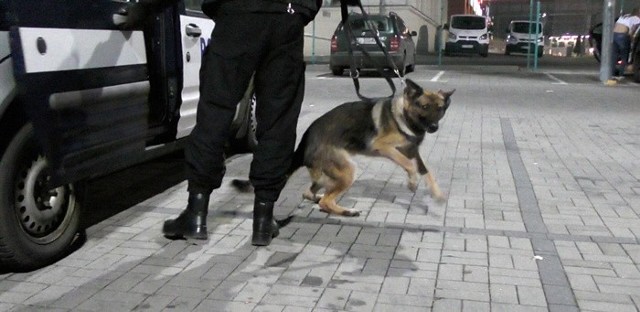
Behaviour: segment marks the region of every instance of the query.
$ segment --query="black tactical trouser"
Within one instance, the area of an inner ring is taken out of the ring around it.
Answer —
[[[200,72],[200,100],[198,104],[197,122],[185,152],[187,167],[188,191],[192,193],[202,193],[209,194],[220,185],[225,172],[223,148],[230,135],[229,129],[234,117],[237,103],[241,100],[249,84],[251,77],[255,73],[254,83],[257,101],[256,110],[258,145],[254,153],[250,171],[250,179],[254,187],[256,199],[276,202],[286,182],[286,174],[290,165],[296,138],[296,128],[304,93],[304,69],[303,52],[304,18],[298,14],[278,13],[264,14],[249,13],[233,15],[223,15],[216,19],[216,25],[212,33],[212,40],[205,54]]]

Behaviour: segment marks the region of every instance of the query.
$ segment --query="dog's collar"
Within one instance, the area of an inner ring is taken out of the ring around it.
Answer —
[[[399,131],[409,138],[412,137],[417,137],[413,129],[409,126],[405,117],[402,97],[396,97],[392,102],[391,109],[393,118],[399,129]]]

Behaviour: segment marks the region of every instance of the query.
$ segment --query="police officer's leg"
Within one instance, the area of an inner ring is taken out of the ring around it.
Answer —
[[[269,27],[274,30],[269,45],[269,52],[263,59],[257,70],[255,80],[257,104],[256,109],[258,145],[251,165],[250,178],[255,190],[254,214],[252,244],[262,246],[270,244],[272,237],[278,236],[278,229],[273,220],[273,206],[286,182],[286,177],[291,161],[296,139],[296,128],[304,93],[304,81],[303,40],[304,22],[301,16],[286,14],[271,15],[272,23]]]
[[[229,137],[229,129],[234,117],[237,103],[241,100],[260,56],[256,51],[261,52],[259,34],[254,31],[260,24],[242,16],[220,17],[212,34],[212,43],[207,49],[200,71],[200,99],[198,106],[196,125],[191,134],[185,151],[189,198],[187,207],[178,218],[166,221],[162,232],[169,237],[184,237],[200,239],[207,239],[206,218],[210,193],[220,185],[225,172],[224,146]],[[257,38],[248,44],[246,38]]]

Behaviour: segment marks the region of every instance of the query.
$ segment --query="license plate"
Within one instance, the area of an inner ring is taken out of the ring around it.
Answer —
[[[360,37],[356,39],[359,44],[375,44],[375,39],[373,38],[363,38]]]
[[[467,48],[465,49],[473,48],[473,45],[462,45],[462,48]]]

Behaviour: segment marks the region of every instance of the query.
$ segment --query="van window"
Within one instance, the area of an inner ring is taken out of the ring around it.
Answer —
[[[526,22],[514,22],[512,25],[512,32],[519,33],[529,33],[529,31],[530,23]],[[538,24],[538,28],[537,32],[534,25],[531,28],[531,32],[534,33],[542,33],[541,24]]]
[[[451,28],[460,29],[484,29],[486,26],[486,22],[485,17],[479,16],[453,16],[451,23]]]

